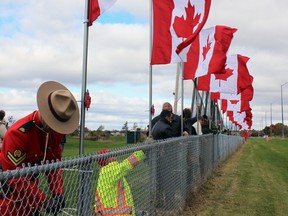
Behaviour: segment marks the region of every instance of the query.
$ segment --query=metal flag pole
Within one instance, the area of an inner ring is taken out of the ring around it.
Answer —
[[[177,113],[177,108],[179,97],[178,99],[179,90],[178,92],[179,88],[179,84],[180,68],[180,63],[177,63],[176,75],[175,84],[174,99],[174,104],[173,111],[176,115]]]
[[[191,115],[193,118],[194,106],[195,102],[196,90],[196,85],[194,80],[192,80],[193,84],[192,98],[191,103],[191,111],[192,111]]]
[[[88,44],[88,28],[89,16],[88,12],[89,4],[89,0],[85,0],[85,10],[84,15],[85,13],[84,22],[84,33],[83,54],[83,58],[82,77],[82,81],[81,104],[81,108],[80,131],[80,143],[79,154],[82,155],[84,154],[84,139],[85,117],[85,95],[86,91],[87,73],[87,66]],[[77,208],[78,212],[78,216],[82,216],[87,215],[89,214],[90,208],[89,202],[85,202],[85,200],[91,200],[91,195],[92,189],[93,188],[89,187],[89,182],[91,182],[91,174],[86,173],[88,172],[86,171],[90,169],[89,165],[85,164],[85,166],[80,165],[79,170],[79,177],[78,182],[79,180],[78,193],[79,194],[78,199]]]
[[[151,111],[152,107],[152,66],[151,62],[152,52],[152,0],[150,2],[150,34],[150,56],[149,73],[149,129],[149,138],[152,134],[151,135],[152,130],[152,109]]]
[[[149,70],[149,136],[153,135],[152,134],[151,131],[152,133],[152,109],[151,111],[152,107],[152,66],[150,63]]]
[[[81,101],[81,110],[80,129],[80,142],[79,154],[82,155],[84,154],[84,137],[85,119],[85,102],[84,104],[86,90],[87,76],[87,66],[88,46],[88,34],[89,36],[88,25],[89,20],[88,13],[88,6],[89,0],[86,0],[85,5],[85,10],[84,33],[83,52],[83,57],[82,76],[82,82]]]
[[[181,119],[181,136],[183,136],[184,127],[183,129],[184,122],[183,118],[184,102],[184,62],[180,62],[182,63],[178,63],[180,64],[181,76],[181,113],[180,111]]]

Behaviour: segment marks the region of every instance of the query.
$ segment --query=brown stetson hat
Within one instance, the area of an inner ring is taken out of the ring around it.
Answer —
[[[42,84],[39,88],[37,94],[37,103],[40,114],[43,119],[48,126],[55,131],[62,134],[69,134],[75,131],[79,124],[79,109],[76,101],[74,97],[70,91],[66,87],[59,83],[54,81],[47,81]]]

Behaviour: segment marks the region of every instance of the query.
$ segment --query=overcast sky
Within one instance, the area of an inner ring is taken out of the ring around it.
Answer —
[[[13,116],[16,120],[37,109],[36,100],[37,89],[44,81],[53,80],[61,82],[71,90],[79,102],[81,98],[84,30],[84,0],[27,0],[23,1],[1,0],[0,15],[0,70],[1,74],[0,95],[0,109],[4,109],[8,116]],[[107,129],[120,129],[127,120],[130,128],[136,122],[142,129],[148,124],[149,94],[149,58],[150,36],[149,30],[150,0],[118,0],[114,6],[100,17],[89,29],[89,40],[87,84],[92,100],[91,107],[86,114],[86,126],[90,129],[97,129],[101,124]],[[254,97],[251,103],[253,118],[252,128],[257,129],[263,128],[265,124],[270,125],[271,117],[270,109],[272,106],[272,113],[273,124],[281,122],[281,85],[288,82],[288,40],[288,0],[213,0],[208,20],[204,28],[211,27],[215,25],[225,25],[238,28],[230,47],[229,54],[240,54],[250,57],[248,64],[249,71],[254,78]],[[153,100],[157,115],[161,110],[162,102],[167,101],[174,103],[176,64],[153,66]],[[288,125],[288,84],[283,87],[284,113],[284,123]],[[191,107],[191,81],[185,81],[185,92],[184,107]]]

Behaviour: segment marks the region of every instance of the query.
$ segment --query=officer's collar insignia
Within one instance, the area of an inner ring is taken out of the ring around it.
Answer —
[[[24,154],[19,150],[15,150],[13,154],[9,151],[8,150],[7,156],[10,161],[16,166],[17,166],[23,162],[26,157],[26,154]]]

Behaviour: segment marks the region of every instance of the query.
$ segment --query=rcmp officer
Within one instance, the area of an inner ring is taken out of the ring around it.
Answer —
[[[44,163],[53,160],[61,160],[62,150],[61,142],[63,138],[64,134],[69,134],[75,131],[79,124],[79,109],[76,101],[74,97],[68,89],[60,83],[53,81],[47,81],[40,86],[37,93],[37,101],[38,109],[25,117],[14,123],[9,129],[6,134],[2,145],[1,158],[3,171],[21,168],[23,164],[31,163],[31,165]],[[27,176],[9,180],[10,191],[5,197],[0,200],[1,215],[40,215],[40,209],[42,208],[47,212],[56,214],[65,206],[64,195],[63,170],[56,170],[47,173],[47,179],[51,193],[51,197],[49,197],[41,191],[37,184],[37,177]]]

